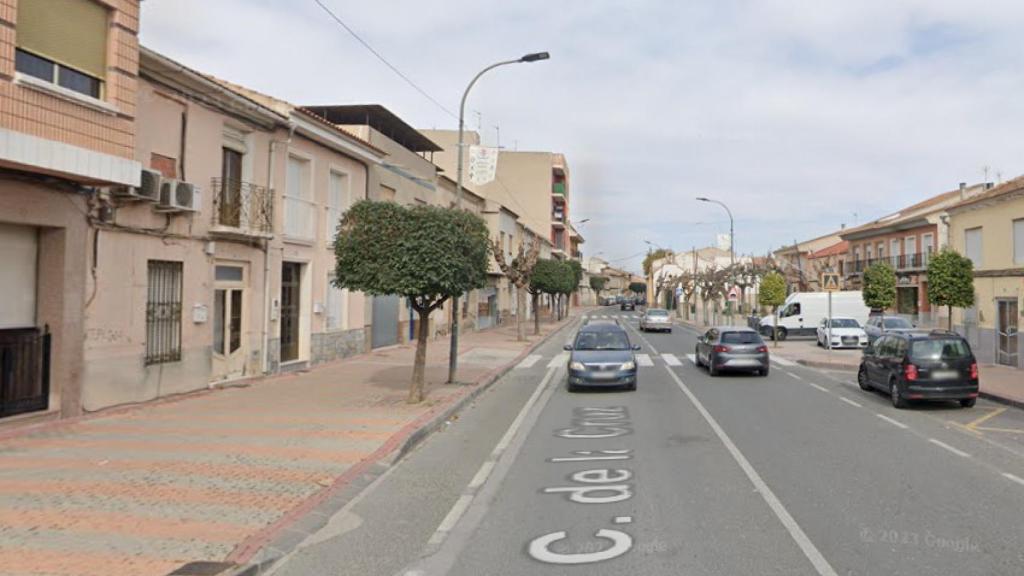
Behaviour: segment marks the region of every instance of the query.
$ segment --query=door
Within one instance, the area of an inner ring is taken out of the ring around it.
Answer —
[[[869,380],[872,384],[881,386],[886,383],[885,369],[884,364],[887,356],[892,350],[893,340],[891,337],[883,335],[876,340],[873,345],[873,353],[869,355],[865,355],[866,366]]]
[[[301,275],[301,264],[292,262],[283,262],[282,267],[281,291],[280,338],[280,359],[282,363],[298,360],[299,354]]]
[[[244,267],[235,265],[216,265],[215,270],[215,283],[212,326],[213,332],[213,380],[217,381],[243,377],[245,373],[248,344],[246,336],[246,276]]]
[[[399,339],[399,319],[400,297],[395,295],[374,296],[372,307],[372,347],[377,348],[397,344]]]
[[[1018,356],[1019,346],[1018,341],[1019,337],[1018,328],[1018,300],[997,300],[998,333],[997,354],[996,363],[1009,366],[1018,367],[1019,363]]]
[[[220,192],[218,211],[219,223],[226,226],[239,227],[242,222],[242,200],[241,196],[242,174],[242,165],[243,155],[239,151],[225,147],[222,151],[222,184]]]

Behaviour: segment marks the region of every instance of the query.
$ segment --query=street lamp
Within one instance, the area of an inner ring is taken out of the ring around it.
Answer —
[[[718,204],[724,208],[728,214],[730,219],[730,258],[731,264],[735,264],[735,255],[734,232],[734,224],[733,215],[727,205],[720,201],[704,197],[697,197],[696,200],[703,202]]]
[[[476,74],[467,86],[462,96],[460,103],[458,125],[456,208],[461,210],[463,186],[463,177],[464,119],[465,105],[470,91],[482,75],[495,68],[506,65],[521,63],[530,63],[550,59],[549,52],[528,53],[518,59],[497,62],[486,67]],[[459,318],[459,297],[452,297],[452,307],[448,383],[456,383],[458,346]]]

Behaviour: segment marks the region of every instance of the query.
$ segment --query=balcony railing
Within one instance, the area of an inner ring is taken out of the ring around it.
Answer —
[[[273,191],[266,187],[247,182],[220,178],[214,178],[212,182],[214,203],[213,210],[213,226],[220,228],[227,228],[234,232],[249,235],[269,235],[273,233]]]
[[[920,253],[904,254],[885,257],[857,260],[850,263],[849,268],[853,273],[863,273],[868,268],[873,265],[880,262],[884,262],[888,264],[897,271],[908,271],[923,270],[927,269],[929,260],[932,253]]]

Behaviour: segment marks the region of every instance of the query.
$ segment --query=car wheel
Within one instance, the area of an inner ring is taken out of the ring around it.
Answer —
[[[694,362],[698,368],[703,367],[703,363],[700,358],[699,350],[695,348],[694,357]]]
[[[857,380],[859,385],[861,389],[866,391],[870,391],[872,387],[871,386],[865,369],[862,365],[858,371],[858,375]]]
[[[758,374],[762,377],[766,377],[768,376],[770,372],[770,367],[766,367],[759,370],[758,369]]]
[[[907,407],[907,402],[903,397],[899,389],[898,383],[894,378],[890,380],[889,388],[891,401],[894,408],[903,409]]]
[[[819,347],[823,347],[823,344],[820,338],[821,337],[816,337],[816,345]]]
[[[971,398],[967,399],[961,399],[960,404],[962,408],[970,408],[975,406],[977,399],[975,398]]]
[[[574,393],[579,391],[579,389],[577,385],[568,382],[567,387],[567,391],[570,393]]]
[[[637,389],[637,384],[635,381],[631,384],[627,385],[626,389],[629,391],[636,391]]]
[[[787,337],[788,334],[786,329],[780,327],[778,331],[778,340],[781,341],[785,341]]]
[[[714,358],[711,356],[709,356],[708,361],[708,372],[709,376],[713,377],[717,377],[719,374],[719,370],[715,367],[714,362]]]
[[[670,328],[665,331],[670,334],[672,333],[672,328]]]

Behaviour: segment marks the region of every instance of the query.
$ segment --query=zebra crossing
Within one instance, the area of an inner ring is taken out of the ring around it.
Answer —
[[[609,319],[632,319],[637,320],[642,316],[639,314],[626,314],[616,315],[588,315],[584,317],[589,320],[602,319],[608,320]]]
[[[662,361],[669,366],[682,366],[683,362],[675,355],[670,353],[656,354],[638,353],[634,356],[639,367],[652,367],[656,365],[656,360]],[[515,369],[528,369],[535,366],[545,358],[540,354],[531,354],[526,357],[515,366]],[[567,364],[570,356],[569,352],[563,351],[550,358],[546,365],[547,368],[555,368],[563,366]]]

